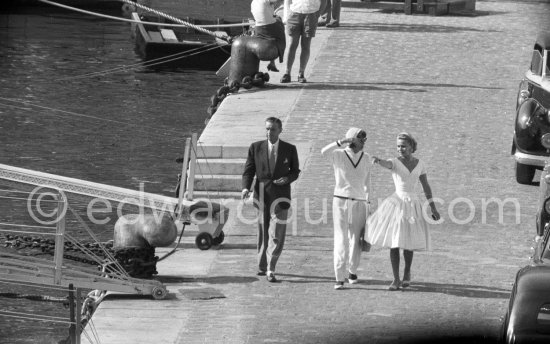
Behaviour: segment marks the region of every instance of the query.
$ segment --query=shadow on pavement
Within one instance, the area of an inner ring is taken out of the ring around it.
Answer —
[[[328,281],[332,282],[333,284],[334,280],[334,277],[320,276],[313,276],[301,275],[291,274],[277,273],[277,276],[281,276],[295,278],[299,279],[297,280],[290,280],[284,279],[284,282],[293,283],[324,283]]]
[[[226,250],[233,249],[257,249],[257,244],[227,244],[225,243],[220,246],[220,249]]]
[[[460,336],[462,335],[452,336],[429,336],[424,337],[412,335],[410,338],[400,338],[396,341],[380,339],[375,343],[388,343],[411,344],[496,344],[501,342],[495,338],[488,338],[482,335],[468,335]],[[362,337],[361,338],[346,340],[339,340],[337,344],[354,344],[373,343],[373,338]],[[335,342],[330,341],[324,344],[331,344]]]
[[[195,278],[191,277],[171,276],[168,276],[157,276],[155,279],[165,284],[176,283],[178,284],[183,283],[197,283],[218,284],[241,283],[250,283],[258,281],[258,278],[254,277],[234,276],[223,276],[203,277],[199,277]]]
[[[278,87],[281,89],[288,88],[290,89],[306,87],[311,89],[326,90],[330,90],[334,89],[338,90],[342,89],[347,90],[361,90],[384,91],[429,92],[425,89],[403,88],[406,87],[416,87],[439,88],[470,88],[477,89],[500,90],[503,88],[495,87],[485,87],[473,85],[448,84],[428,83],[376,83],[360,82],[338,83],[333,82],[329,83],[325,83],[309,82],[311,83],[301,84],[296,83]],[[396,86],[394,87],[380,87],[378,86]]]
[[[468,27],[450,26],[430,24],[399,24],[377,23],[355,24],[350,24],[342,23],[337,30],[362,30],[369,31],[392,32],[421,33],[447,33],[470,32],[499,32],[495,30],[484,30]]]
[[[510,291],[505,289],[493,288],[485,286],[471,285],[413,282],[410,287],[400,289],[401,292],[411,292],[438,293],[465,297],[482,298],[509,299]],[[282,281],[288,283],[334,283],[334,277],[322,276],[313,276],[290,274],[278,273],[277,276],[281,277]],[[360,280],[359,284],[350,285],[346,283],[346,289],[350,289],[381,290],[386,291],[391,282],[388,280]],[[381,286],[381,288],[369,288],[373,286]]]
[[[460,284],[448,284],[415,282],[413,281],[410,287],[400,289],[399,291],[406,292],[423,292],[438,293],[456,296],[479,298],[485,298],[508,299],[510,295],[510,291],[505,289],[495,288],[484,286]],[[369,280],[361,282],[364,285],[384,285],[384,287],[389,286],[390,281]]]

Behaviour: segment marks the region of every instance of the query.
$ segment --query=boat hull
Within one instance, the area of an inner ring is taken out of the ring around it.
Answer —
[[[137,23],[135,26],[135,49],[137,53],[146,63],[145,65],[154,69],[172,69],[177,68],[192,69],[215,70],[219,69],[227,60],[231,54],[231,45],[205,34],[187,33],[177,32],[177,39],[168,39],[163,38],[159,31],[158,27]],[[134,12],[133,19],[140,18]]]

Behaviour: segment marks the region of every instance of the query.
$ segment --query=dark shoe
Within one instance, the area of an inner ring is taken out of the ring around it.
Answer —
[[[289,74],[284,74],[281,79],[280,82],[283,83],[287,83],[291,82],[291,78]]]
[[[334,28],[339,27],[339,22],[335,20],[333,20],[326,24],[326,27],[329,28]]]
[[[344,282],[339,282],[337,281],[334,286],[335,291],[336,290],[340,290],[344,289]]]
[[[271,272],[267,274],[267,281],[272,283],[277,282],[277,280],[273,272]]]
[[[270,63],[270,64],[267,65],[267,69],[268,71],[279,72],[279,71],[275,65]]]
[[[307,81],[307,80],[304,75],[305,74],[299,74],[298,78],[298,82],[301,83],[306,83]]]
[[[389,291],[397,291],[400,287],[400,281],[396,281],[394,280],[388,288]]]
[[[266,271],[260,270],[257,272],[258,277],[259,276],[264,276],[266,275]]]
[[[354,284],[358,283],[358,278],[356,274],[349,273],[348,277],[348,281],[350,284]]]

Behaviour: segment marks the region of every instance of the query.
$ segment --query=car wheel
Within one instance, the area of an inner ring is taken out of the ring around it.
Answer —
[[[536,167],[530,165],[526,165],[518,162],[516,162],[516,180],[519,184],[523,184],[530,185],[532,184],[534,175],[535,175]]]

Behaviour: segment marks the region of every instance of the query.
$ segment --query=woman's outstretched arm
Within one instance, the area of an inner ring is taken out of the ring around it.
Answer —
[[[437,221],[438,220],[440,219],[440,215],[436,208],[435,204],[433,201],[431,188],[428,182],[426,174],[419,175],[419,179],[421,183],[426,197],[429,203],[429,205],[431,209],[433,219]]]
[[[372,163],[375,164],[379,164],[379,165],[388,169],[392,169],[393,167],[393,162],[389,159],[387,160],[381,159],[375,156],[373,156]]]

